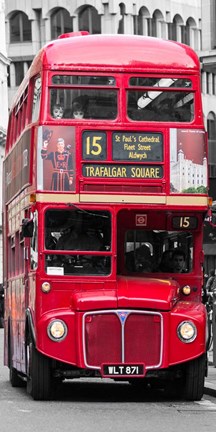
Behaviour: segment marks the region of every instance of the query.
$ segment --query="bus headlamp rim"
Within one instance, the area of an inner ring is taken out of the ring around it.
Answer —
[[[180,340],[185,343],[190,343],[194,341],[196,339],[197,335],[197,329],[195,325],[192,321],[188,320],[184,320],[178,325],[177,329],[177,333]],[[189,329],[191,333],[189,334],[188,335],[188,331]]]
[[[50,339],[56,342],[60,342],[64,340],[66,338],[68,331],[68,329],[66,323],[61,319],[52,319],[49,323],[47,327],[47,333]],[[58,333],[57,332],[60,332],[60,336],[57,336]],[[56,336],[54,335],[56,334]],[[55,332],[56,330],[56,333]]]

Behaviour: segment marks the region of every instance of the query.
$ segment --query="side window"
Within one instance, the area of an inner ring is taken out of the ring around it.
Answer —
[[[39,114],[40,105],[41,93],[41,77],[37,77],[35,80],[33,96],[32,111],[32,122],[33,122],[37,121]]]
[[[38,264],[38,215],[37,210],[33,215],[33,236],[31,237],[30,250],[30,261],[31,269],[33,270],[37,268]]]

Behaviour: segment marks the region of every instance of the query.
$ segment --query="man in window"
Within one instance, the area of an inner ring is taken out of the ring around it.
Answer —
[[[185,269],[186,263],[186,259],[185,252],[181,249],[176,249],[173,251],[172,258],[172,262],[173,272],[176,273],[183,273],[187,272],[186,267]]]

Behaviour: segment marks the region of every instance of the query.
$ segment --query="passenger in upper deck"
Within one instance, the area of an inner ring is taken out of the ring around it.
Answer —
[[[73,100],[72,107],[72,113],[71,117],[77,119],[81,119],[85,117],[86,117],[88,108],[89,101],[87,95],[82,95],[78,97],[77,97]]]
[[[72,118],[79,119],[80,119],[84,118],[84,114],[85,114],[84,110],[82,106],[79,102],[74,102],[72,108]]]
[[[52,109],[52,114],[53,118],[57,119],[61,119],[63,117],[64,111],[63,107],[59,104],[55,104]]]

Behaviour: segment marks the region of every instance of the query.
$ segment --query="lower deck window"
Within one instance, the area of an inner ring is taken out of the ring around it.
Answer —
[[[47,274],[58,275],[108,275],[111,271],[111,218],[109,212],[105,211],[74,209],[72,210],[48,210],[45,215],[45,236],[44,240],[45,256],[45,270]]]

